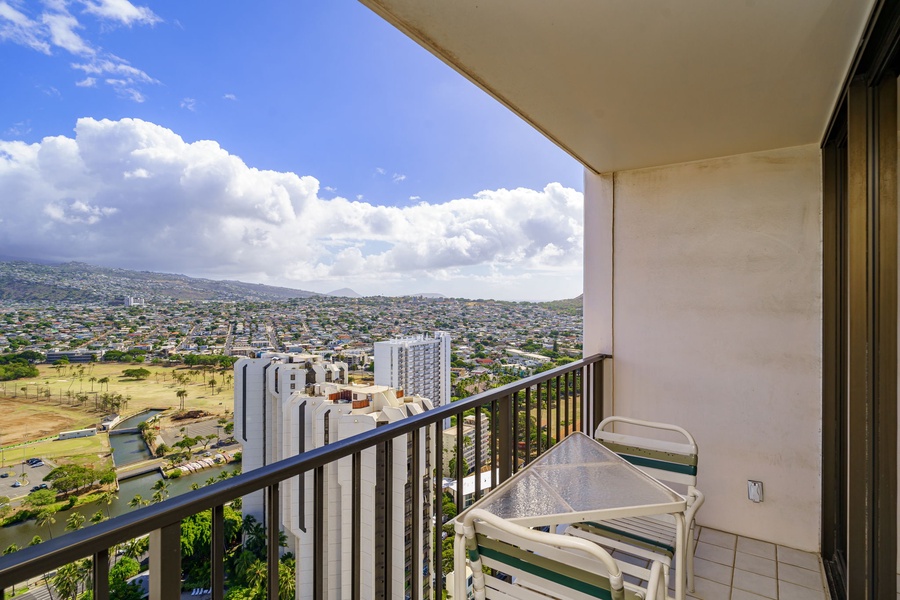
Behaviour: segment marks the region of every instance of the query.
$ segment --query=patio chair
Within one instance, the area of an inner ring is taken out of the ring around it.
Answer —
[[[665,599],[665,580],[662,576],[662,565],[655,561],[649,570],[647,588],[624,582],[623,576],[628,565],[620,564],[598,545],[578,538],[539,531],[520,526],[481,509],[472,509],[463,519],[465,546],[473,576],[473,587],[476,600],[495,599],[514,600],[545,600],[549,598],[571,600],[605,599],[610,600],[635,600],[648,598]],[[464,558],[457,555],[456,568],[464,572]]]
[[[616,416],[603,419],[596,430],[595,439],[647,474],[665,483],[679,485],[686,489],[685,536],[682,546],[686,550],[685,571],[688,591],[694,591],[693,559],[695,542],[695,514],[705,500],[703,494],[696,488],[698,455],[696,442],[689,432],[679,426]],[[565,532],[646,559],[662,562],[667,580],[676,546],[676,524],[673,515],[656,515],[573,524]],[[616,422],[659,431],[674,432],[683,438],[684,442],[672,442],[630,434],[615,433],[606,430]]]

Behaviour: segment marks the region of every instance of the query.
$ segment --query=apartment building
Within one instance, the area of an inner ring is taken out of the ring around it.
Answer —
[[[319,507],[316,503],[316,484],[313,473],[291,479],[282,486],[279,518],[288,539],[288,549],[297,556],[297,588],[299,597],[312,597],[316,581],[313,558],[318,545],[326,553],[325,568],[321,576],[326,598],[344,598],[352,587],[350,577],[358,577],[362,597],[374,597],[377,577],[384,573],[387,560],[395,590],[408,590],[415,585],[421,592],[418,597],[431,598],[431,580],[428,567],[433,536],[432,482],[433,446],[432,428],[427,428],[424,435],[406,436],[380,448],[371,448],[360,453],[357,465],[352,458],[334,462],[323,468]],[[346,364],[326,362],[316,355],[276,355],[240,360],[235,365],[235,407],[236,429],[245,448],[243,463],[245,471],[331,444],[432,409],[431,401],[420,396],[410,396],[385,385],[346,385]],[[265,521],[264,495],[257,493],[244,497],[244,512]],[[385,540],[390,537],[390,556],[385,556]],[[315,518],[320,510],[325,521]],[[405,484],[388,486],[391,481]]]
[[[468,415],[463,418],[462,429],[462,454],[465,474],[475,468],[476,445],[481,444],[480,455],[485,464],[489,464],[491,453],[489,420],[487,416],[481,419],[480,428],[476,427],[476,415]],[[448,477],[456,477],[455,471],[451,469],[450,463],[457,455],[456,441],[457,437],[457,425],[445,429],[442,433],[443,438],[442,449],[443,473]]]
[[[451,336],[448,332],[437,331],[431,336],[422,335],[414,337],[383,341],[374,343],[374,380],[377,385],[382,385],[403,389],[406,393],[418,395],[430,399],[435,406],[442,406],[450,403],[450,370]],[[450,422],[445,422],[444,427],[448,427]]]

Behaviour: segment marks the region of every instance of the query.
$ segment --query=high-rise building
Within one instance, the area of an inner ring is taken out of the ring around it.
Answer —
[[[375,377],[375,384],[401,388],[407,393],[422,396],[431,400],[436,408],[450,403],[450,373],[451,337],[449,333],[437,331],[430,337],[422,335],[416,337],[396,339],[374,343]],[[445,429],[449,424],[449,419],[445,424]]]
[[[330,464],[324,470],[322,532],[316,532],[314,476],[312,472],[281,485],[281,524],[288,538],[288,549],[296,554],[298,598],[312,596],[314,552],[317,534],[323,535],[326,596],[333,599],[349,597],[354,562],[358,560],[361,597],[374,597],[376,577],[384,572],[386,540],[390,539],[392,584],[394,590],[422,589],[422,598],[432,598],[428,564],[434,535],[432,470],[434,438],[430,427],[415,446],[411,435],[393,441],[389,451],[373,448],[362,452],[355,472],[352,456]],[[244,447],[243,469],[248,470],[356,435],[433,408],[431,401],[423,397],[405,395],[403,390],[380,385],[347,385],[345,364],[329,363],[314,355],[267,354],[258,359],[240,359],[235,365],[235,430]],[[263,496],[258,492],[243,498],[244,513],[265,521]],[[411,483],[414,477],[419,480],[418,494]],[[354,520],[358,538],[353,540]]]

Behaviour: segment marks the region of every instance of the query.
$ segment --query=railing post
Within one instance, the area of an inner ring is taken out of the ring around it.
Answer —
[[[496,433],[498,441],[498,455],[497,460],[500,482],[504,481],[510,478],[512,474],[512,465],[514,449],[514,440],[511,440],[511,436],[513,420],[513,396],[508,396],[499,401],[499,427]]]
[[[224,548],[225,544],[224,521],[224,505],[217,505],[212,510],[211,519],[212,523],[210,556],[211,558],[211,572],[212,600],[223,600],[224,596]]]
[[[109,600],[109,550],[104,550],[94,554],[93,558],[92,573],[93,595],[94,600]]]
[[[181,596],[181,550],[180,546],[181,528],[181,521],[150,532],[149,537],[149,552],[150,556],[149,575],[149,600],[170,600]]]
[[[280,526],[281,520],[279,484],[275,483],[267,488],[267,541],[268,545],[267,552],[268,583],[267,587],[269,599],[274,600],[279,599],[279,558]]]
[[[595,431],[604,417],[604,359],[601,359],[591,365],[591,371],[592,375],[590,383],[593,399],[593,421],[591,431],[587,434],[592,436]]]

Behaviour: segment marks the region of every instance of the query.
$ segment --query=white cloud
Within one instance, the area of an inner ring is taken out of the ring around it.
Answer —
[[[386,170],[385,169],[380,167],[376,167],[375,170],[376,174],[380,175],[384,175],[386,174]]]
[[[406,175],[402,174],[394,173],[392,177],[392,181],[396,183],[398,183],[406,180],[407,179]]]
[[[223,95],[223,99],[234,101],[238,100],[237,99],[236,95],[231,93],[227,93]]]
[[[16,123],[5,132],[4,135],[13,138],[23,137],[32,131],[29,119],[25,121],[21,121]]]
[[[98,79],[92,76],[107,76],[105,82],[112,86],[119,96],[140,102],[145,98],[139,88],[143,84],[160,83],[143,71],[130,65],[128,61],[105,51],[80,34],[85,28],[76,15],[69,10],[70,0],[45,0],[28,4],[0,0],[0,42],[6,41],[27,47],[50,56],[58,54],[55,50],[60,49],[84,61],[70,64],[71,68],[82,71],[89,76],[75,83],[82,87],[92,87]],[[135,23],[154,24],[160,20],[150,9],[133,5],[127,0],[80,0],[85,8],[84,13],[95,16],[103,23],[112,22],[129,26]],[[25,6],[32,10],[34,14],[29,14]]]
[[[8,41],[31,48],[39,52],[50,55],[51,51],[50,45],[46,39],[46,32],[42,30],[42,24],[30,18],[23,13],[4,1],[0,1],[0,41]]]
[[[321,291],[338,283],[373,293],[419,292],[440,286],[443,293],[464,295],[465,285],[477,285],[469,295],[508,294],[512,286],[530,286],[565,294],[545,281],[563,276],[575,282],[572,295],[579,293],[582,252],[582,194],[553,182],[542,189],[485,190],[469,198],[399,208],[338,197],[326,199],[319,196],[320,184],[314,177],[252,168],[213,141],[187,142],[167,128],[140,120],[100,121],[85,117],[77,122],[74,137],[48,137],[36,144],[0,140],[0,237],[8,254],[38,258],[75,260],[212,277],[233,278],[309,288],[310,282],[321,282]]]
[[[49,31],[50,40],[53,45],[64,49],[73,54],[81,56],[90,56],[95,54],[95,50],[81,38],[75,30],[82,28],[75,17],[67,12],[49,13],[44,12],[42,16],[42,21]]]
[[[127,0],[84,0],[85,12],[90,13],[102,18],[119,22],[130,27],[134,23],[138,23],[152,25],[162,20],[147,7],[137,7]]]
[[[333,193],[337,191],[337,189],[331,186],[324,186],[323,190]]]
[[[188,110],[194,112],[196,111],[196,100],[192,98],[186,97],[180,103],[180,107]]]
[[[417,196],[410,196],[409,199],[411,201],[416,201],[421,200],[421,197],[416,195]]]

